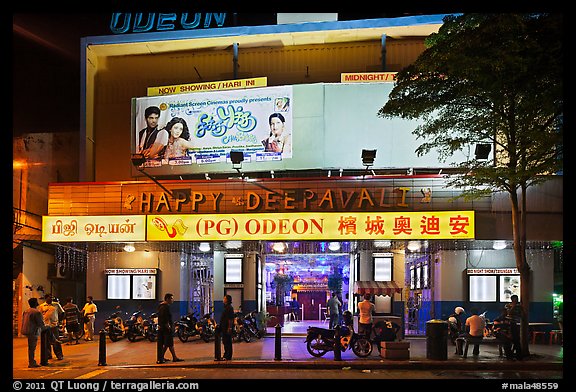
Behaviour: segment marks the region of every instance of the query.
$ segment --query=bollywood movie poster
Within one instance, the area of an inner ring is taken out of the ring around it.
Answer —
[[[240,151],[244,153],[244,162],[255,162],[278,161],[292,157],[292,85],[260,88],[222,91],[198,92],[183,94],[142,97],[133,99],[134,113],[133,129],[134,153],[143,153],[146,159],[145,167],[172,165],[206,164],[230,162],[230,151]],[[146,116],[147,108],[158,108],[157,124],[147,122]]]

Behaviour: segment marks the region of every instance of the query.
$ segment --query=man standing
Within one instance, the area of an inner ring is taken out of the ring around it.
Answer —
[[[331,297],[328,301],[327,304],[328,311],[330,319],[329,328],[334,329],[339,323],[339,312],[342,305],[337,296],[337,292],[332,292]]]
[[[166,350],[169,349],[172,355],[172,362],[178,362],[183,361],[183,359],[177,357],[174,347],[173,330],[173,324],[170,306],[174,301],[173,293],[165,293],[164,300],[158,307],[158,337],[157,364],[161,364],[170,360],[164,357]]]
[[[28,302],[30,308],[24,311],[22,321],[21,333],[27,337],[28,343],[28,367],[32,368],[41,367],[35,360],[35,351],[37,346],[38,338],[42,329],[45,327],[41,312],[37,309],[38,305],[38,299],[34,297],[29,299]]]
[[[221,316],[219,326],[221,331],[222,337],[222,343],[224,347],[224,352],[223,357],[219,360],[231,360],[233,354],[232,333],[232,329],[234,326],[234,310],[232,304],[232,297],[228,294],[223,297],[224,308]]]
[[[84,337],[85,341],[93,341],[94,332],[95,314],[98,310],[96,305],[93,301],[93,297],[88,295],[87,301],[82,310],[84,317],[84,330],[85,334]]]
[[[51,359],[52,355],[51,351],[53,351],[59,361],[63,359],[62,347],[59,339],[59,314],[63,314],[64,311],[58,302],[53,302],[52,294],[46,294],[44,303],[39,305],[38,310],[42,313],[44,324],[50,327],[49,341],[52,348],[49,352],[48,358]]]
[[[370,301],[371,296],[369,293],[365,293],[363,302],[358,303],[359,317],[359,329],[358,333],[368,337],[370,336],[372,328],[373,318],[372,316],[375,309],[375,305]]]
[[[144,116],[147,124],[146,128],[142,129],[139,133],[137,152],[143,154],[146,159],[156,159],[163,156],[163,151],[168,142],[169,133],[165,130],[158,130],[158,122],[160,115],[160,109],[156,106],[151,106],[147,108],[146,107]]]
[[[77,305],[73,303],[73,298],[68,296],[67,301],[63,308],[65,313],[66,326],[66,330],[68,334],[68,343],[66,344],[71,344],[72,340],[75,340],[77,345],[80,336],[79,331],[80,333],[79,315],[80,311]]]
[[[519,296],[515,294],[510,297],[512,303],[506,304],[507,313],[510,320],[510,325],[513,344],[512,348],[514,356],[518,359],[522,359],[521,341],[520,334],[520,327],[522,318],[524,311],[519,301]]]

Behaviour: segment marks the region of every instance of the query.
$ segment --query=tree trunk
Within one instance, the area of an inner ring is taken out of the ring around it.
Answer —
[[[530,285],[531,271],[529,266],[526,261],[526,219],[526,214],[525,189],[523,186],[522,193],[522,210],[519,209],[518,198],[516,191],[510,192],[510,196],[512,209],[512,225],[516,266],[520,275],[521,305],[524,311],[522,316],[520,333],[522,356],[525,357],[530,355],[529,348],[529,336],[528,319],[530,300]]]

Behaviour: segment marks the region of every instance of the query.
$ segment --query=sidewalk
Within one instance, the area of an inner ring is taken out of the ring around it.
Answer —
[[[177,355],[186,361],[174,364],[170,362],[160,365],[156,365],[156,344],[146,340],[134,342],[123,339],[113,342],[106,338],[106,366],[134,367],[148,367],[167,366],[204,368],[222,366],[240,368],[280,368],[325,369],[344,368],[367,369],[457,369],[480,370],[563,370],[563,347],[559,345],[535,344],[530,346],[531,357],[521,361],[514,361],[499,357],[498,346],[481,346],[479,356],[468,355],[467,359],[455,354],[455,348],[450,343],[447,348],[447,360],[427,359],[426,338],[420,337],[410,337],[406,339],[410,344],[410,360],[393,360],[381,358],[375,348],[370,357],[362,359],[355,356],[351,350],[342,353],[340,362],[335,360],[333,352],[328,352],[324,357],[318,358],[313,357],[307,352],[304,334],[282,334],[279,345],[273,333],[274,329],[269,328],[269,334],[262,339],[249,342],[234,342],[233,360],[224,362],[214,361],[215,345],[213,341],[206,343],[195,337],[184,343],[175,337],[175,348]],[[99,368],[100,342],[96,339],[90,343],[82,341],[77,345],[63,345],[64,357],[62,361],[50,360],[48,367]],[[23,338],[13,338],[13,370],[27,368],[27,340]],[[169,351],[165,357],[170,358]],[[36,357],[39,358],[39,348]]]

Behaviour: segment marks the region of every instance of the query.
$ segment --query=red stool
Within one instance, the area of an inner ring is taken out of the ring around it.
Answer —
[[[563,335],[563,331],[559,330],[552,330],[551,332],[550,330],[549,344],[553,344],[562,343]]]
[[[534,344],[537,342],[538,338],[539,337],[543,338],[541,339],[543,343],[546,341],[546,332],[544,331],[533,331],[532,334],[532,342],[530,343]]]

